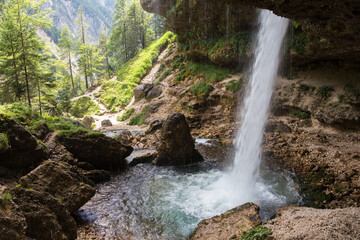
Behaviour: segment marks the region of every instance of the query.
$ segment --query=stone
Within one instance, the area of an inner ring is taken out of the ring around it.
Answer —
[[[148,128],[145,133],[145,134],[149,135],[147,134],[151,134],[162,128],[162,127],[164,123],[164,121],[162,120],[153,120],[155,121],[151,122]]]
[[[89,116],[85,116],[83,120],[82,119],[82,123],[86,128],[91,129],[92,129],[93,124],[95,123],[95,119],[93,117]]]
[[[26,229],[27,229],[27,225],[25,217],[16,204],[10,199],[8,200],[0,200],[0,239],[19,240],[21,240],[25,239]]]
[[[149,110],[153,113],[156,113],[160,107],[161,106],[166,102],[163,101],[159,101],[152,103],[148,105]]]
[[[178,165],[184,165],[191,164],[203,161],[203,158],[200,154],[195,148],[194,141],[190,133],[190,129],[184,115],[179,113],[173,113],[168,116],[162,127],[161,131],[160,144],[157,150],[158,152],[158,156],[153,163],[159,166]]]
[[[95,168],[93,165],[88,162],[78,162],[77,165],[79,168],[89,171],[92,170],[96,169]]]
[[[143,164],[146,163],[150,164],[151,163],[155,160],[157,156],[157,152],[155,151],[150,151],[152,152],[147,152],[140,155],[134,158],[133,159],[129,164],[130,167],[133,167],[139,164]]]
[[[146,98],[148,100],[150,100],[158,97],[162,94],[162,90],[158,87],[154,87],[147,93]]]
[[[21,186],[17,186],[14,188],[9,190],[13,200],[19,208],[26,220],[27,225],[26,236],[34,239],[41,240],[55,239],[64,240],[77,239],[77,227],[75,221],[62,203],[60,198],[57,198],[46,192],[36,190],[29,188],[24,188]]]
[[[30,167],[35,167],[44,160],[46,160],[49,156],[49,152],[46,146],[42,142],[37,140],[30,132],[14,120],[7,117],[3,115],[0,115],[0,133],[5,134],[8,142],[4,144],[0,144],[0,161],[0,166],[11,169],[24,169]],[[1,147],[3,145],[6,147]]]
[[[107,120],[103,120],[101,123],[101,126],[104,127],[108,127],[113,126],[112,122],[108,119],[105,119]]]
[[[359,239],[360,233],[360,208],[329,209],[319,209],[304,207],[299,207],[292,206],[288,207],[283,207],[278,210],[275,218],[263,224],[272,231],[274,239],[283,239],[285,240],[296,239]]]
[[[96,184],[109,181],[110,179],[110,173],[108,171],[95,169],[95,170],[86,171],[84,174],[85,178],[86,177]]]
[[[246,203],[246,204],[239,206],[224,213],[220,215],[215,216],[209,219],[203,220],[199,223],[196,229],[189,238],[191,240],[201,240],[205,239],[208,240],[231,239],[240,239],[244,231],[246,231],[251,228],[255,228],[257,226],[262,223],[259,214],[259,207],[252,203]]]
[[[36,126],[34,130],[35,130],[35,134],[34,135],[39,139],[44,140],[49,133],[51,132],[48,126],[45,122],[41,122],[40,124]]]
[[[69,212],[71,215],[75,212],[95,195],[95,189],[90,186],[87,179],[78,172],[76,168],[64,162],[57,162],[50,160],[45,162],[31,172],[20,179],[19,182],[23,188],[31,188],[37,191],[41,191],[46,192],[61,200],[61,202]]]
[[[134,91],[134,95],[136,100],[139,100],[145,97],[148,93],[154,86],[153,84],[142,84],[140,85],[136,88],[132,91]]]
[[[67,150],[73,154],[80,162],[88,162],[98,169],[109,170],[125,170],[127,166],[127,161],[124,159],[132,153],[133,149],[132,147],[124,145],[118,141],[102,134],[86,133],[77,133],[79,134],[65,135],[63,134],[57,135],[56,139],[67,148]]]
[[[121,144],[126,145],[131,145],[132,141],[134,138],[132,134],[129,130],[123,130],[120,134],[116,136],[116,140],[120,141]]]

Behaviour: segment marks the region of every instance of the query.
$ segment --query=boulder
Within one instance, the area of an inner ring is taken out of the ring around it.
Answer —
[[[78,210],[82,206],[93,197],[95,193],[95,189],[88,184],[90,181],[77,171],[77,168],[70,165],[64,162],[57,162],[50,160],[47,161],[19,180],[20,185],[25,188],[30,188],[39,191],[47,192],[59,200],[63,204],[70,214],[72,214]]]
[[[110,173],[108,171],[95,169],[96,170],[92,170],[84,172],[84,176],[85,176],[89,179],[96,184],[98,183],[105,182],[110,180]]]
[[[154,87],[147,93],[146,98],[148,100],[150,100],[158,97],[162,94],[162,90],[161,89],[157,87]]]
[[[42,142],[37,140],[31,133],[22,126],[12,119],[3,115],[0,115],[0,138],[3,140],[0,140],[0,166],[7,168],[14,169],[22,169],[30,167],[35,167],[41,162],[49,157],[49,152],[46,146]]]
[[[20,210],[18,206],[10,199],[6,200],[2,199],[1,201],[0,199],[0,239],[22,240],[26,238],[25,237],[27,226],[26,220],[23,214]]]
[[[91,129],[92,129],[92,126],[94,122],[95,124],[95,119],[93,117],[89,116],[85,116],[83,120],[82,119],[82,123],[86,128]]]
[[[124,145],[118,141],[102,134],[94,133],[90,133],[80,132],[75,134],[60,134],[56,137],[58,141],[66,147],[68,151],[72,153],[80,162],[88,162],[98,169],[111,170],[122,170],[126,169],[127,165],[126,157],[130,155],[134,148]]]
[[[162,120],[156,120],[152,122],[151,122],[150,126],[148,128],[145,133],[146,134],[151,134],[162,128],[162,127],[164,123],[164,121]]]
[[[146,152],[134,158],[133,159],[129,164],[130,167],[136,166],[136,165],[144,163],[151,163],[155,160],[157,156],[157,152],[156,151],[152,151],[150,152]]]
[[[160,144],[157,150],[158,152],[158,157],[154,160],[154,164],[159,166],[172,165],[185,165],[203,161],[203,158],[200,154],[195,148],[194,140],[191,136],[189,127],[187,123],[184,115],[179,113],[175,113],[169,115],[164,123],[162,127],[161,132]]]
[[[26,232],[26,236],[34,239],[41,240],[55,239],[64,240],[77,239],[77,227],[75,221],[62,203],[60,198],[56,198],[47,192],[37,191],[30,188],[24,188],[21,186],[17,186],[14,188],[9,190],[13,200],[19,208],[26,220],[27,227]]]
[[[139,100],[145,97],[148,93],[154,86],[153,84],[142,84],[138,86],[138,87],[133,90],[134,92],[135,99]]]
[[[125,145],[129,145],[131,144],[134,137],[133,137],[132,133],[128,130],[125,130],[120,133],[120,134],[115,137],[116,140],[120,141],[121,144]]]
[[[240,239],[244,231],[246,231],[251,228],[253,228],[261,224],[261,220],[259,214],[259,207],[252,203],[247,203],[235,208],[228,211],[223,214],[204,220],[199,223],[197,228],[191,235],[189,239],[192,240],[201,240],[205,239],[208,240],[231,239]]]
[[[288,207],[283,207],[278,210],[275,218],[263,224],[272,231],[274,239],[283,239],[285,240],[296,239],[359,239],[360,235],[360,208],[329,209],[319,209],[304,207],[299,207],[292,206]]]
[[[113,126],[112,122],[108,119],[105,119],[107,120],[103,120],[101,123],[101,126],[104,127],[108,127]]]

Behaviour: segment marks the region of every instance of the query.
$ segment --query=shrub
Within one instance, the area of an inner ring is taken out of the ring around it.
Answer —
[[[293,109],[291,112],[291,114],[292,116],[297,117],[303,119],[309,119],[310,117],[309,113],[306,112],[301,110],[302,109]]]
[[[243,87],[244,83],[243,79],[242,78],[238,80],[232,80],[225,86],[227,90],[232,91],[234,93],[235,93],[241,89]]]
[[[272,231],[266,227],[262,226],[259,226],[255,228],[251,228],[242,234],[241,240],[263,240],[267,238],[268,236],[272,235]]]
[[[162,81],[169,75],[170,75],[171,72],[170,69],[166,69],[161,75],[158,80],[161,81]]]
[[[111,109],[115,106],[126,106],[130,101],[133,95],[133,90],[141,80],[146,74],[158,57],[162,48],[169,43],[174,40],[174,34],[170,32],[166,32],[162,37],[155,41],[146,48],[139,53],[132,59],[120,67],[119,71],[117,73],[117,80],[110,80],[103,83],[100,92],[101,96],[100,98],[102,102],[107,106],[107,108]]]
[[[125,111],[122,115],[117,118],[118,121],[124,121],[130,118],[130,117],[134,111],[134,108],[132,108],[125,110]]]
[[[137,125],[139,126],[145,123],[144,116],[143,118],[143,113],[140,113],[136,115],[130,119],[129,124],[130,125]]]
[[[305,84],[300,84],[299,89],[304,92],[306,92],[310,90],[313,90],[311,91],[315,90],[315,87],[314,86],[310,86]]]
[[[188,89],[196,96],[207,96],[213,89],[212,85],[208,84],[204,82],[197,82],[199,83],[193,85]]]
[[[82,118],[87,115],[92,115],[97,113],[100,109],[100,108],[96,102],[92,101],[90,97],[81,97],[73,102],[70,110],[70,114],[78,118]]]
[[[319,88],[318,87],[317,94],[319,95],[323,98],[325,99],[329,97],[330,96],[332,91],[334,91],[334,89],[332,87],[328,86],[323,86]]]

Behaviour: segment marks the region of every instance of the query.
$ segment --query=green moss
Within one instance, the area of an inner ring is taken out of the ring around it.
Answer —
[[[102,102],[110,109],[111,109],[117,106],[126,106],[130,101],[133,95],[133,90],[141,80],[146,74],[158,57],[162,49],[173,40],[175,35],[171,32],[167,32],[160,38],[143,50],[131,60],[129,61],[120,68],[117,74],[117,80],[110,80],[103,83],[101,89],[99,93],[101,94],[100,98]]]
[[[241,240],[263,240],[267,239],[267,237],[273,234],[271,230],[261,225],[255,228],[251,228],[244,232],[241,238]]]
[[[0,206],[4,206],[9,203],[9,202],[12,198],[12,195],[10,193],[4,192],[3,192],[0,197]]]
[[[217,82],[221,81],[227,77],[229,73],[227,69],[223,68],[220,67],[213,64],[193,63],[189,62],[187,66],[187,71],[191,72],[196,75],[203,75],[207,82]]]
[[[0,133],[0,153],[1,151],[5,151],[10,148],[9,147],[8,137],[6,133]]]
[[[118,121],[125,121],[130,118],[130,117],[133,113],[134,112],[134,108],[132,108],[125,110],[125,111],[122,115],[117,118]]]
[[[82,97],[78,99],[73,102],[70,110],[70,114],[78,118],[83,118],[84,116],[96,114],[100,109],[99,105],[95,102],[90,99],[92,98],[85,96],[87,97]]]
[[[331,93],[335,90],[332,87],[328,86],[321,86],[323,87],[319,87],[317,91],[317,94],[323,98],[326,99],[331,96]]]
[[[243,86],[244,85],[244,81],[242,77],[241,79],[237,80],[232,80],[225,86],[227,90],[232,91],[234,93],[235,93],[240,90]]]
[[[199,97],[200,96],[207,96],[213,89],[212,85],[209,84],[204,82],[199,82],[196,84],[192,85],[189,89],[194,95]]]
[[[307,44],[308,44],[308,39],[305,33],[303,32],[297,35],[293,38],[293,48],[297,54],[303,54],[305,52]]]

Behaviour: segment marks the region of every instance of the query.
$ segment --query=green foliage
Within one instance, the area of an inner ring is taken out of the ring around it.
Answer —
[[[346,97],[348,101],[356,101],[360,100],[360,89],[355,87],[354,85],[350,84],[346,84],[344,87],[344,94]]]
[[[205,82],[198,82],[190,87],[189,89],[194,95],[198,97],[203,96],[207,96],[213,89],[212,85],[209,84]]]
[[[82,97],[74,101],[70,110],[70,114],[78,118],[83,118],[84,116],[96,114],[100,109],[100,108],[96,102],[92,101],[90,97],[84,96],[86,97]]]
[[[329,86],[321,86],[323,87],[319,87],[317,90],[317,94],[323,98],[326,99],[329,97],[330,97],[331,94],[334,90],[335,89]]]
[[[12,199],[12,195],[9,193],[4,192],[4,193],[1,194],[0,199],[0,206],[4,206],[5,205]]]
[[[305,52],[307,44],[308,44],[308,39],[305,33],[303,32],[294,37],[293,42],[293,47],[297,54],[303,54]]]
[[[158,80],[161,82],[162,81],[169,75],[171,74],[171,70],[170,69],[166,69],[161,75]]]
[[[272,235],[272,231],[266,227],[259,225],[261,226],[259,226],[255,228],[251,228],[242,234],[241,240],[265,240],[268,236]]]
[[[228,76],[228,70],[220,67],[213,64],[193,63],[188,63],[186,67],[188,68],[186,69],[196,75],[203,75],[205,78],[207,82],[218,82],[224,79]]]
[[[306,112],[296,108],[297,109],[293,109],[291,112],[291,115],[295,117],[297,117],[301,119],[309,119],[310,117],[309,113]]]
[[[137,125],[139,126],[145,123],[145,122],[144,118],[143,113],[140,113],[131,118],[128,124],[131,125]]]
[[[232,91],[234,93],[235,93],[240,90],[243,86],[244,85],[244,81],[242,77],[241,79],[237,80],[232,80],[225,86],[227,90]]]
[[[162,63],[159,68],[156,74],[156,77],[159,77],[161,73],[165,68],[166,67],[164,63]]]
[[[0,133],[0,152],[1,152],[8,149],[9,147],[8,137],[6,133]]]
[[[125,111],[122,115],[117,118],[118,121],[124,121],[130,118],[130,117],[133,113],[134,112],[134,108],[132,108],[125,110]]]
[[[145,75],[152,66],[153,62],[155,62],[164,46],[171,42],[172,37],[173,39],[174,33],[168,32],[159,39],[155,41],[149,46],[143,50],[136,56],[121,67],[118,72],[118,80],[111,80],[103,83],[100,91],[101,95],[100,100],[110,109],[119,106],[126,106],[130,101],[133,95],[133,90]]]
[[[307,92],[311,90],[311,91],[315,90],[315,87],[314,86],[310,86],[305,84],[300,84],[299,87],[300,90],[304,92]]]

